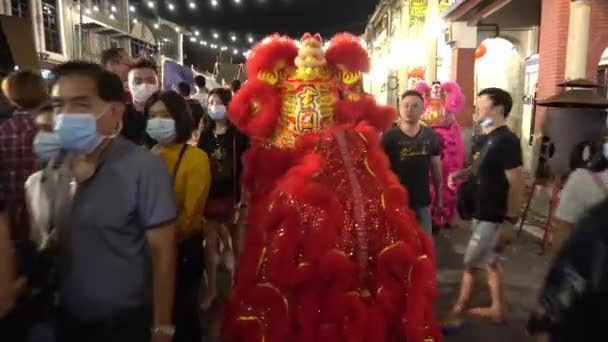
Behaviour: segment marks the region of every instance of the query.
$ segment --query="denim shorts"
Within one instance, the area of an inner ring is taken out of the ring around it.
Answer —
[[[472,225],[473,233],[469,241],[464,257],[464,264],[467,269],[477,269],[486,268],[495,264],[498,260],[498,255],[496,251],[496,247],[500,238],[501,228],[501,224],[492,222],[474,220]]]

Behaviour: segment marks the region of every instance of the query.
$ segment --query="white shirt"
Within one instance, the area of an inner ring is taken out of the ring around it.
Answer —
[[[208,98],[209,96],[207,92],[196,91],[198,92],[190,97],[199,102],[203,108],[207,108],[208,106]]]
[[[596,178],[600,180],[600,183],[594,178],[591,171],[584,169],[576,169],[570,176],[561,192],[560,196],[559,205],[556,211],[555,216],[559,219],[568,223],[573,224],[577,223],[582,216],[590,209],[607,197],[608,189],[608,169],[602,172],[596,173]]]

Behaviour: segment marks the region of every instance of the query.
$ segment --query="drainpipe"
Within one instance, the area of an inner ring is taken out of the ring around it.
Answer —
[[[587,57],[589,41],[591,2],[590,0],[572,0],[570,4],[570,9],[569,26],[566,57],[566,65],[565,76],[566,80],[582,79],[586,78],[587,70]]]

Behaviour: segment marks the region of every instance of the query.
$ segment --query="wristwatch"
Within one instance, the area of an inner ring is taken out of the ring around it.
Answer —
[[[156,326],[151,329],[151,332],[153,336],[162,336],[173,337],[175,334],[175,326],[171,325],[159,325],[161,326]]]
[[[519,221],[519,217],[513,216],[511,217],[507,216],[506,218],[505,216],[505,221],[514,225],[518,223]]]

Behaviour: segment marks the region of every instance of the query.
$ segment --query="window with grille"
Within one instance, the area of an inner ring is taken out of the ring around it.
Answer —
[[[157,48],[156,47],[152,45],[138,40],[132,39],[131,42],[131,51],[133,56],[136,57],[155,58],[157,52]]]
[[[60,28],[57,4],[57,0],[42,0],[42,14],[45,46],[45,50],[49,52],[62,53],[62,50],[60,34]]]
[[[11,12],[13,16],[25,17],[29,17],[29,1],[27,0],[11,0]]]

